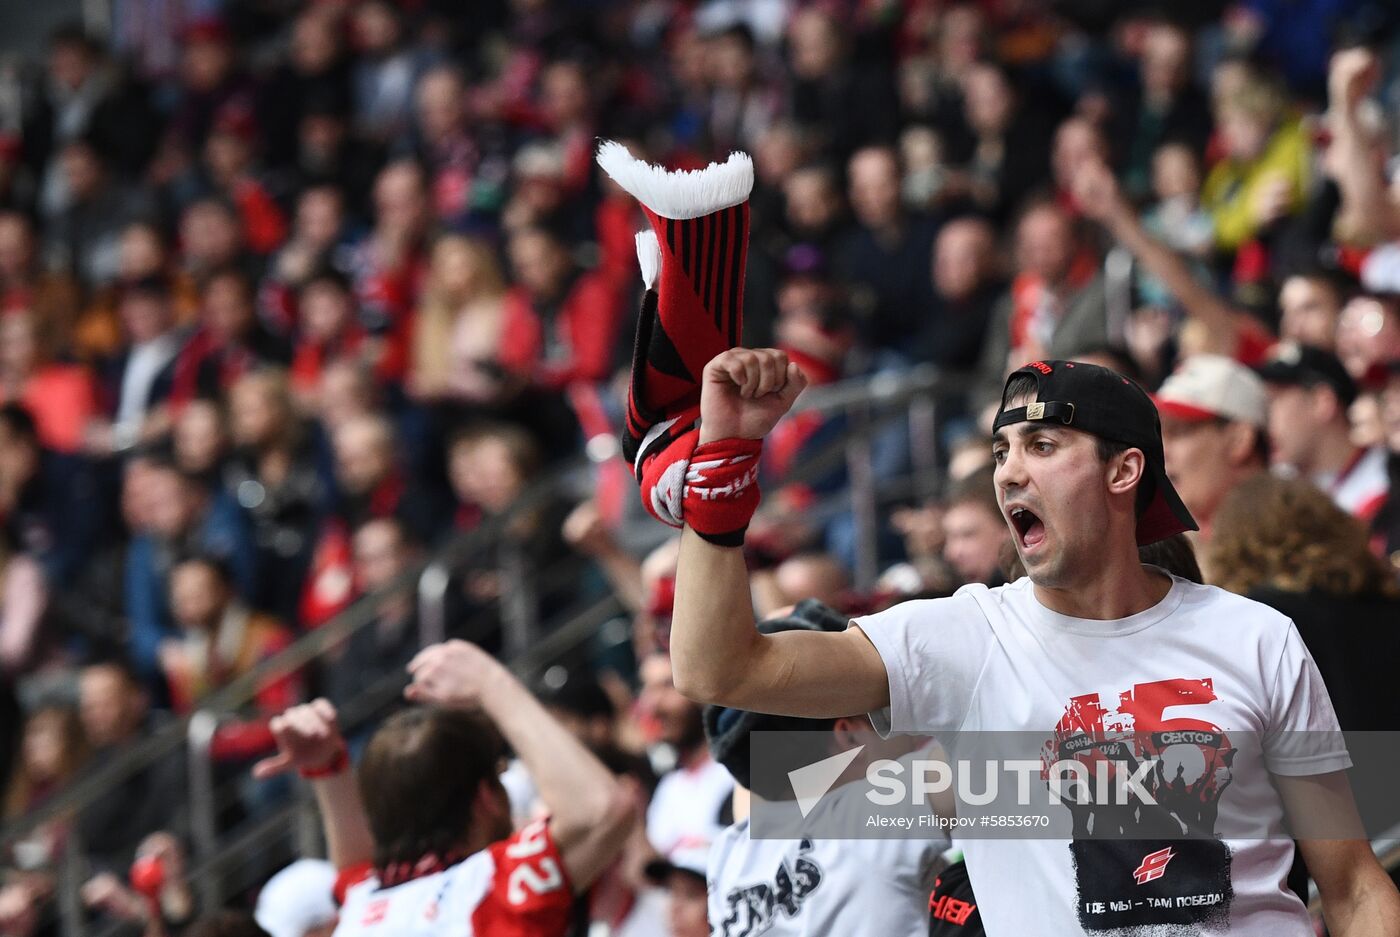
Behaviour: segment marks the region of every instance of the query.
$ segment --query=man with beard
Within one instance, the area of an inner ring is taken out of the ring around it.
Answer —
[[[669,856],[684,848],[707,847],[727,824],[728,808],[734,785],[729,772],[711,757],[706,741],[701,706],[679,693],[673,681],[671,659],[658,651],[643,661],[640,672],[642,683],[639,704],[643,717],[651,723],[657,740],[675,751],[675,767],[661,778],[648,810],[646,828],[649,841],[660,855]]]

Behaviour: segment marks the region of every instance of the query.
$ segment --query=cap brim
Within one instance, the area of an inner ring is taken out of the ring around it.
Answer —
[[[706,873],[675,864],[665,859],[656,859],[646,864],[643,869],[644,876],[655,885],[664,886],[674,873],[686,874],[697,878],[702,881],[706,881]]]
[[[1222,419],[1223,415],[1210,410],[1182,402],[1165,399],[1153,396],[1152,400],[1160,415],[1164,419],[1171,419],[1183,422],[1204,422]]]
[[[1146,546],[1187,531],[1197,531],[1199,527],[1167,476],[1164,466],[1149,459],[1155,486],[1152,502],[1138,519],[1136,531],[1138,546]]]
[[[1259,366],[1254,369],[1259,378],[1266,383],[1287,386],[1299,385],[1305,383],[1307,379],[1306,374],[1298,367],[1280,362],[1271,362]]]

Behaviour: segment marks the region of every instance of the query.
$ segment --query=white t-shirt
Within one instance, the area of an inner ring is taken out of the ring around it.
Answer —
[[[705,754],[703,759],[692,765],[679,767],[661,777],[647,812],[646,832],[651,845],[661,856],[670,856],[678,850],[704,847],[712,843],[725,825],[720,818],[733,793],[734,781],[728,770]]]
[[[1268,607],[1217,589],[1177,579],[1158,605],[1118,622],[1081,620],[1055,613],[1038,602],[1029,578],[996,589],[971,584],[947,599],[909,602],[855,622],[872,641],[888,670],[890,713],[871,714],[878,728],[921,732],[1043,731],[1048,748],[1083,738],[1194,729],[1235,736],[1229,783],[1217,792],[1218,807],[1270,831],[1267,838],[1174,841],[1171,854],[1138,856],[1139,843],[1101,839],[967,839],[960,842],[989,935],[1120,933],[1155,935],[1240,933],[1268,937],[1311,933],[1303,904],[1284,884],[1295,850],[1283,830],[1283,808],[1268,773],[1303,776],[1342,770],[1351,764],[1340,736],[1326,736],[1328,749],[1283,755],[1279,733],[1289,731],[1337,732],[1336,719],[1322,679],[1291,621]],[[1218,755],[1201,749],[1186,785],[1212,772],[1199,769]]]
[[[751,837],[748,818],[726,829],[711,849],[708,868],[709,914],[712,937],[913,937],[928,930],[928,897],[944,864],[941,857],[950,844],[944,833],[888,839],[758,839]],[[863,785],[847,784],[821,799],[808,819],[821,824],[823,810],[837,816],[852,808],[843,801],[861,796]]]
[[[564,937],[571,923],[573,895],[566,878],[563,863],[545,820],[539,820],[497,843],[440,872],[420,876],[386,889],[372,876],[347,888],[335,937]]]

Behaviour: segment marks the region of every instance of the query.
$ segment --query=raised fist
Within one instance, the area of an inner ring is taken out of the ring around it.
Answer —
[[[1374,53],[1365,48],[1356,47],[1343,50],[1334,54],[1329,64],[1328,85],[1330,102],[1333,107],[1349,110],[1355,107],[1374,85],[1380,75],[1380,65]]]
[[[1072,193],[1077,204],[1085,216],[1100,222],[1106,222],[1125,205],[1116,180],[1108,166],[1096,160],[1082,162],[1072,178]]]
[[[807,383],[806,375],[779,350],[734,348],[724,352],[712,359],[704,370],[702,382],[700,443],[733,438],[760,439],[767,435],[791,407]]]
[[[405,691],[406,698],[417,703],[455,709],[479,708],[483,697],[495,681],[508,673],[500,662],[476,645],[460,640],[452,640],[425,648],[407,666],[413,679]]]
[[[253,769],[254,777],[260,779],[276,776],[288,770],[311,771],[327,767],[345,748],[345,742],[338,727],[336,710],[330,702],[324,699],[318,699],[313,702],[293,707],[271,720],[270,727],[278,748],[278,753],[257,763]]]

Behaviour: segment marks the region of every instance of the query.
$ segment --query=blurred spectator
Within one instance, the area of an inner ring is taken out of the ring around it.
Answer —
[[[84,808],[77,821],[77,828],[94,869],[121,874],[129,863],[139,842],[151,831],[169,828],[184,806],[186,771],[178,760],[158,760],[116,782]],[[151,712],[148,695],[133,671],[124,662],[106,661],[83,667],[79,680],[79,710],[86,737],[94,752],[93,765],[100,767],[128,754],[166,721],[159,715]]]
[[[3,812],[5,821],[11,821],[40,806],[76,774],[88,759],[87,743],[77,711],[69,706],[49,705],[33,709],[25,720],[17,767],[5,789]],[[11,861],[22,870],[39,870],[56,865],[67,826],[63,820],[42,825],[11,848]]]
[[[1008,219],[1032,191],[1042,184],[1049,174],[1048,158],[1052,128],[1051,115],[1042,107],[1017,92],[1007,71],[993,62],[982,61],[968,69],[962,83],[965,122],[970,132],[969,144],[960,151],[955,150],[951,156],[966,176],[968,193],[974,205],[1000,223]]]
[[[351,70],[356,130],[374,140],[387,143],[402,132],[412,108],[413,87],[425,62],[404,40],[404,30],[399,11],[385,0],[362,0],[350,11],[351,42],[360,56]]]
[[[429,274],[414,325],[413,351],[407,387],[414,396],[431,402],[445,398],[479,405],[494,401],[502,391],[502,376],[497,358],[502,339],[505,285],[500,266],[491,248],[484,241],[450,235],[440,238],[434,246]]]
[[[1264,75],[1250,71],[1238,87],[1233,87],[1217,95],[1215,118],[1220,137],[1223,157],[1208,174],[1202,191],[1203,205],[1215,221],[1215,244],[1222,250],[1233,251],[1279,220],[1297,211],[1305,194],[1305,185],[1309,175],[1309,152],[1303,128],[1288,106],[1279,88]]]
[[[1087,346],[1103,344],[1108,340],[1103,281],[1094,254],[1078,240],[1072,220],[1064,210],[1049,202],[1036,202],[1024,211],[1016,225],[1016,260],[1018,272],[993,315],[979,367],[981,388],[979,404],[998,398],[1007,372],[1035,359],[1068,357]]]
[[[379,173],[373,187],[374,228],[354,246],[348,262],[359,310],[359,321],[375,342],[374,361],[383,379],[400,380],[407,363],[410,318],[415,307],[426,265],[424,245],[429,218],[424,174],[419,164],[402,159],[388,164]]]
[[[1391,566],[1400,575],[1400,358],[1385,367],[1385,372],[1372,382],[1379,387],[1378,400],[1384,443],[1388,452],[1389,493],[1386,502],[1378,512],[1374,523],[1375,545],[1381,555],[1389,560]]]
[[[892,143],[896,135],[896,96],[890,76],[852,61],[851,42],[834,13],[815,6],[797,10],[788,23],[788,63],[792,77],[788,110],[797,122],[810,130],[820,146],[842,162],[861,146]]]
[[[126,483],[136,489],[130,496],[144,501],[148,527],[134,535],[126,555],[126,608],[130,624],[130,655],[141,674],[154,676],[158,660],[158,649],[163,640],[176,634],[168,602],[170,569],[185,553],[206,553],[226,564],[239,595],[249,602],[257,595],[257,562],[255,546],[246,516],[231,497],[222,491],[207,493],[199,480],[182,475],[168,460],[151,459],[137,471],[128,471]]]
[[[417,542],[432,542],[445,525],[436,496],[421,485],[409,485],[396,448],[396,434],[388,418],[379,413],[351,416],[335,428],[332,443],[335,463],[332,508],[320,527],[300,605],[300,621],[315,628],[346,607],[353,597],[352,532],[369,520],[392,517],[398,520]]]
[[[516,510],[516,503],[539,477],[544,462],[538,444],[522,428],[506,424],[486,424],[458,432],[449,443],[447,468],[451,488],[457,503],[454,525],[458,531],[469,531],[488,518],[506,521],[499,543],[481,566],[468,571],[463,584],[467,611],[486,613],[483,635],[502,629],[508,652],[523,649],[526,643],[518,630],[507,629],[509,624],[539,623],[577,597],[578,578],[557,568],[569,552],[561,530],[573,506],[561,492],[552,492],[529,507]]]
[[[779,113],[781,102],[772,86],[764,83],[759,72],[754,35],[747,26],[738,23],[707,40],[707,57],[712,88],[708,105],[708,136],[711,150],[720,153],[736,150],[753,151],[764,133]]]
[[[291,354],[284,342],[269,332],[257,317],[252,283],[234,268],[211,272],[204,281],[199,326],[189,338],[176,361],[172,377],[171,404],[178,408],[195,396],[221,396],[243,375],[261,366],[287,363]]]
[[[215,271],[230,267],[239,269],[254,279],[260,271],[260,261],[249,252],[241,220],[235,207],[221,197],[205,196],[192,201],[186,206],[180,216],[178,237],[183,272],[200,282]]]
[[[1259,377],[1233,360],[1220,356],[1200,355],[1187,358],[1159,389],[1154,399],[1162,421],[1162,432],[1168,477],[1200,527],[1202,540],[1210,538],[1214,516],[1225,496],[1242,481],[1264,470],[1269,461],[1267,393]]]
[[[204,698],[232,682],[287,647],[292,638],[284,626],[269,616],[251,611],[235,596],[229,574],[221,562],[207,556],[195,556],[181,561],[170,571],[169,600],[177,635],[161,642],[158,653],[160,666],[168,686],[173,709],[180,713],[191,713]],[[272,742],[260,724],[223,723],[215,735],[210,754],[216,759],[242,759],[265,750]],[[268,718],[294,704],[301,692],[296,676],[287,676],[263,682],[257,693],[257,708]]]
[[[1155,172],[1152,166],[1160,147],[1170,142],[1179,143],[1192,157],[1202,153],[1211,131],[1211,115],[1207,98],[1192,81],[1192,40],[1189,32],[1175,23],[1160,21],[1151,24],[1142,42],[1138,65],[1138,82],[1119,91],[1114,102],[1107,135],[1119,148],[1115,161],[1121,172],[1125,189],[1134,196],[1144,195]]]
[[[7,313],[29,310],[36,319],[39,328],[48,329],[54,343],[66,341],[80,302],[79,290],[74,278],[47,270],[41,260],[34,224],[27,216],[17,211],[0,211],[0,311]]]
[[[1208,577],[1215,584],[1273,606],[1292,619],[1324,679],[1341,727],[1346,731],[1390,730],[1400,724],[1400,704],[1389,687],[1388,663],[1400,652],[1400,638],[1392,624],[1400,610],[1400,592],[1392,571],[1369,551],[1365,529],[1307,481],[1260,476],[1242,483],[1221,505],[1205,560]]]
[[[785,559],[770,571],[755,571],[752,580],[756,608],[761,616],[773,615],[805,598],[812,598],[830,605],[842,605],[848,597],[846,591],[850,586],[848,572],[835,557],[822,553],[803,553]]]
[[[361,319],[351,284],[347,277],[331,267],[323,267],[308,275],[301,283],[296,302],[299,325],[291,366],[291,382],[304,401],[314,401],[316,388],[326,367],[337,360],[355,360],[373,368],[376,378],[386,377],[394,363],[386,361],[379,343],[371,339]]]
[[[1353,445],[1348,413],[1359,391],[1341,362],[1330,353],[1307,345],[1281,345],[1259,372],[1269,389],[1269,432],[1272,465],[1277,473],[1301,476],[1329,495],[1339,507],[1368,524],[1387,497],[1386,451],[1381,447],[1365,449]]]
[[[311,7],[301,12],[291,24],[287,59],[258,91],[258,107],[268,161],[275,167],[295,161],[299,148],[307,142],[297,136],[311,114],[348,114],[350,105],[348,60],[344,53],[340,16],[324,7]]]
[[[343,646],[329,655],[322,673],[322,683],[326,697],[338,705],[345,705],[389,675],[400,673],[420,647],[417,611],[412,591],[388,592],[376,602],[374,622],[355,631]],[[417,559],[418,550],[400,522],[390,517],[369,520],[354,531],[352,540],[354,581],[358,595],[371,595],[384,589],[408,571]]]
[[[47,334],[40,335],[38,320],[26,310],[17,310],[5,316],[0,325],[0,392],[5,399],[21,403],[34,416],[40,441],[45,448],[62,453],[74,453],[81,448],[89,423],[96,411],[96,396],[92,377],[84,367],[54,361],[50,346],[53,339]]]
[[[258,301],[260,312],[276,330],[285,335],[293,332],[299,321],[297,299],[308,280],[320,271],[333,266],[333,256],[343,237],[346,224],[346,191],[329,184],[316,184],[305,187],[298,198],[289,237],[269,263],[267,276],[259,287]]]
[[[4,517],[4,527],[11,551],[26,553],[41,565],[47,581],[61,584],[78,572],[89,555],[103,519],[97,482],[87,463],[43,447],[39,427],[29,410],[17,404],[0,405],[0,509]]]
[[[957,371],[967,372],[975,368],[994,314],[995,305],[1006,287],[997,270],[995,230],[987,221],[973,217],[951,220],[940,230],[933,251],[932,275],[934,298],[931,314],[924,319],[911,342],[915,360],[933,362]]]
[[[652,728],[657,742],[664,744],[674,759],[674,767],[662,776],[647,812],[647,836],[653,848],[662,856],[669,856],[682,847],[706,846],[713,841],[726,824],[721,817],[728,806],[733,789],[733,781],[726,769],[711,758],[706,741],[701,707],[678,692],[673,684],[670,659],[664,654],[656,652],[640,663],[642,687],[637,703],[640,715]]]
[[[168,416],[165,405],[173,389],[176,360],[187,337],[175,325],[168,284],[156,277],[128,284],[122,291],[119,308],[125,343],[107,366],[104,374],[110,426],[95,426],[91,444],[98,453],[128,450],[139,442],[152,440],[163,432]]]
[[[126,224],[152,212],[151,200],[140,190],[120,186],[113,178],[104,153],[89,138],[76,138],[64,144],[58,156],[67,193],[64,205],[48,219],[49,237],[48,252],[60,259],[63,268],[89,287],[114,279],[119,270],[119,239]]]
[[[954,485],[944,503],[942,517],[944,558],[958,576],[959,584],[980,583],[990,586],[1003,584],[1000,569],[1000,557],[1009,539],[1009,530],[998,503],[991,471],[983,468]]]
[[[255,604],[287,622],[296,620],[297,597],[310,563],[320,516],[327,500],[325,485],[317,469],[307,430],[295,411],[286,373],[264,369],[243,376],[229,388],[230,432],[235,451],[222,480],[251,519],[258,560],[260,594]]]
[[[119,878],[114,872],[100,872],[87,881],[79,891],[84,907],[100,913],[107,922],[125,921],[129,926],[143,926],[146,937],[159,937],[174,932],[185,933],[196,911],[196,902],[188,875],[184,849],[172,834],[162,831],[147,836],[137,847],[129,875]]]
[[[227,23],[212,17],[192,20],[184,31],[180,67],[181,98],[172,116],[171,125],[175,144],[187,154],[197,153],[217,119],[227,109],[251,109],[253,101],[253,85],[242,73]]]
[[[415,119],[411,150],[426,170],[433,213],[439,222],[452,227],[464,224],[476,214],[493,209],[501,198],[499,178],[491,178],[489,171],[485,179],[479,177],[483,153],[468,123],[465,84],[459,72],[450,65],[436,65],[417,79],[415,94]]]
[[[1376,364],[1383,365],[1400,357],[1400,295],[1363,294],[1353,298],[1343,307],[1337,327],[1336,351],[1354,380],[1363,380]]]
[[[581,271],[558,235],[544,228],[533,228],[513,233],[507,248],[516,285],[506,293],[500,365],[539,389],[557,392],[575,383],[604,381],[612,376],[618,331],[623,313],[622,301],[606,278],[596,271]]]
[[[838,247],[839,264],[854,293],[854,301],[869,341],[878,347],[896,349],[919,327],[919,311],[928,307],[933,243],[937,230],[931,220],[908,214],[901,205],[899,160],[893,148],[881,146],[859,149],[848,163],[849,195],[856,226]]]
[[[1336,345],[1339,320],[1346,296],[1344,287],[1335,277],[1320,270],[1293,273],[1283,280],[1279,293],[1280,339],[1333,352]]]
[[[196,397],[183,406],[172,427],[170,443],[173,463],[181,473],[198,480],[211,492],[223,484],[229,445],[227,420],[221,400],[217,397]]]

